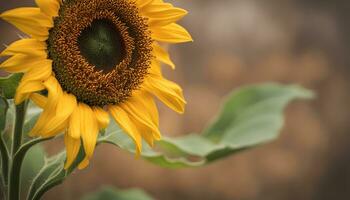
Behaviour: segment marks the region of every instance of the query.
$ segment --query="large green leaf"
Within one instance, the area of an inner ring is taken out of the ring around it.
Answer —
[[[42,147],[37,145],[45,140],[49,140],[51,138],[36,138],[25,143],[21,145],[14,155],[12,159],[12,168],[9,174],[9,180],[13,180],[12,184],[18,186],[21,190],[22,196],[29,188],[29,184],[34,177],[36,173],[38,173],[44,163],[45,155],[46,155]],[[21,188],[20,183],[22,186]]]
[[[142,157],[147,160],[164,167],[173,168],[191,167],[204,165],[216,160],[232,155],[238,151],[250,148],[263,143],[269,142],[277,137],[283,125],[284,119],[283,113],[284,109],[288,103],[295,99],[305,99],[312,98],[313,93],[299,86],[292,85],[288,86],[277,84],[265,84],[263,85],[251,86],[240,89],[229,95],[223,106],[222,110],[211,124],[206,128],[202,134],[190,134],[182,137],[174,138],[163,137],[161,141],[157,142],[157,150],[150,149],[147,145],[143,145]],[[99,143],[109,143],[120,147],[130,152],[134,153],[134,144],[120,129],[117,125],[112,123],[106,130],[105,135],[99,138]]]
[[[74,162],[71,167],[67,170],[64,169],[64,164],[66,157],[65,151],[62,152],[52,157],[45,159],[45,163],[41,169],[37,174],[31,183],[27,197],[27,200],[37,200],[41,199],[44,194],[49,190],[57,185],[61,184],[73,171],[77,166],[84,158],[84,152],[82,148],[81,148],[76,160]]]
[[[105,186],[107,187],[104,187],[99,191],[95,193],[86,195],[82,200],[154,200],[150,196],[143,191],[139,189],[132,189],[124,190],[116,189],[110,186]]]
[[[45,163],[46,153],[42,146],[43,145],[37,144],[31,147],[26,154],[22,164],[21,177],[21,196],[25,196],[29,189],[29,187],[31,183],[36,175],[44,165]]]
[[[45,192],[49,189],[62,182],[66,176],[66,173],[63,168],[63,163],[65,158],[65,154],[61,153],[53,157],[46,159],[44,165],[36,175],[31,183],[27,197],[28,200],[40,199]]]
[[[1,77],[0,80],[0,89],[4,95],[7,99],[13,99],[18,85],[23,75],[22,73],[18,73],[16,74],[12,74],[7,77]]]

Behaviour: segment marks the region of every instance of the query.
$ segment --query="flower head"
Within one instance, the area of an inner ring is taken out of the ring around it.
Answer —
[[[0,17],[30,36],[30,38],[21,39],[8,46],[0,55],[10,57],[0,64],[0,68],[13,73],[23,72],[24,75],[17,89],[15,101],[18,104],[29,98],[44,110],[30,133],[32,136],[51,137],[64,132],[67,155],[65,167],[68,168],[74,161],[82,144],[86,157],[79,165],[79,169],[87,166],[93,154],[99,131],[107,127],[111,116],[119,125],[135,142],[136,152],[140,154],[142,147],[142,138],[152,147],[154,140],[160,140],[158,113],[153,97],[157,97],[168,106],[177,112],[183,113],[185,102],[180,86],[166,79],[161,75],[160,62],[175,68],[167,52],[159,43],[178,43],[192,41],[191,37],[185,29],[176,22],[188,13],[184,10],[158,0],[35,0],[39,8],[18,8],[1,13]]]

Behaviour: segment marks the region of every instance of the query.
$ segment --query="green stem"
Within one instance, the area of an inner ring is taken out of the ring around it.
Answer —
[[[6,195],[8,190],[7,186],[8,180],[8,173],[9,155],[8,150],[6,146],[5,142],[3,139],[2,135],[0,137],[0,149],[2,156],[1,154],[2,160],[2,166],[1,164],[2,170],[2,175],[1,194],[3,198],[6,198]],[[4,133],[0,133],[2,134]]]
[[[16,160],[16,153],[20,147],[22,142],[22,135],[24,122],[25,118],[26,108],[26,102],[23,103],[16,106],[16,116],[15,127],[13,137],[13,141],[11,153],[12,161],[10,167],[9,175],[8,177],[9,183],[8,200],[19,200],[20,186],[20,174],[21,166],[23,158],[18,159],[18,157]]]
[[[2,156],[1,155],[2,161],[2,171],[3,177],[2,175],[4,185],[8,184],[7,183],[8,176],[7,178],[8,171],[9,155],[8,148],[7,150],[6,144],[2,137],[0,135],[0,149]],[[3,134],[2,132],[1,134]]]
[[[16,119],[14,133],[13,138],[13,142],[11,154],[13,157],[14,155],[20,147],[21,146],[22,138],[23,127],[25,118],[26,108],[26,102],[23,102],[23,103],[16,106]]]

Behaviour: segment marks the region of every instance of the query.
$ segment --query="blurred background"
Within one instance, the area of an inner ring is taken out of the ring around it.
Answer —
[[[46,194],[44,198],[54,200],[62,199],[73,200],[106,184],[121,188],[138,187],[143,188],[158,200],[198,200],[313,200],[350,199],[350,111],[350,25],[350,2],[345,0],[193,0],[191,1],[170,1],[174,4],[189,10],[189,15],[181,22],[191,33],[194,39],[194,43],[183,44],[169,47],[177,67],[175,71],[165,68],[166,77],[179,83],[183,88],[188,102],[186,114],[179,116],[160,103],[161,129],[164,135],[176,136],[194,132],[200,132],[216,113],[223,98],[229,91],[243,85],[267,82],[297,83],[314,90],[319,95],[317,99],[307,102],[295,102],[286,109],[286,124],[279,139],[274,142],[198,169],[169,170],[158,167],[108,145],[99,146],[95,156],[88,169],[76,172],[63,184]],[[5,22],[0,20],[0,44],[8,44],[17,39],[20,32]],[[0,12],[20,6],[34,6],[33,0],[0,0]],[[51,143],[47,145],[47,151],[54,152],[61,148],[61,144]]]

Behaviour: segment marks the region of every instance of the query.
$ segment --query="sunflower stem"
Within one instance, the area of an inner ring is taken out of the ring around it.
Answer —
[[[9,157],[9,153],[7,148],[6,145],[5,141],[3,139],[2,135],[0,137],[0,149],[2,156],[2,161],[1,159],[2,165],[1,164],[2,170],[2,174],[1,179],[2,177],[1,188],[1,195],[4,197],[2,198],[6,198],[7,191],[7,187],[8,175],[7,177],[8,171]],[[0,133],[2,134],[4,133]]]
[[[22,135],[25,117],[26,112],[27,102],[23,102],[23,103],[16,106],[16,111],[15,128],[13,134],[11,154],[11,159],[10,170],[8,176],[9,185],[8,196],[8,200],[19,200],[20,186],[20,174],[21,166],[23,159],[24,158],[16,156],[16,152],[18,151],[21,146],[22,142]]]
[[[14,155],[20,147],[22,142],[22,135],[24,122],[25,118],[26,110],[26,102],[24,102],[16,106],[16,116],[15,127],[14,131],[12,148],[11,155],[14,156]]]

